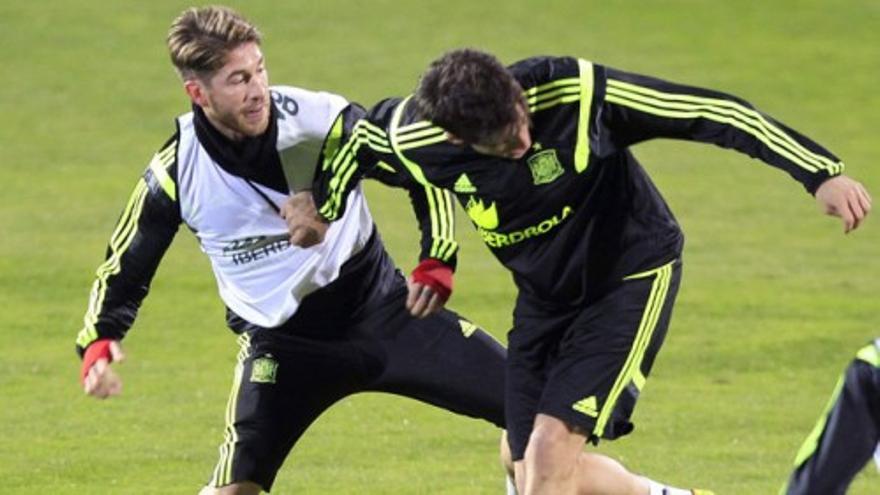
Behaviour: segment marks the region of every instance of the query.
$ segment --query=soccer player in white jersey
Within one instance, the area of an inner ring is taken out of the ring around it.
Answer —
[[[157,267],[181,224],[193,232],[210,260],[230,328],[238,334],[241,347],[228,409],[225,439],[220,448],[220,458],[203,493],[252,494],[270,490],[279,468],[296,441],[324,410],[343,397],[361,391],[382,391],[407,396],[503,427],[504,348],[477,326],[452,312],[416,319],[406,309],[407,285],[386,253],[361,192],[352,199],[346,220],[328,230],[326,243],[305,250],[292,245],[279,207],[288,196],[292,179],[283,173],[300,167],[311,173],[316,154],[335,116],[348,102],[339,96],[284,86],[270,87],[256,28],[230,9],[212,7],[186,10],[173,23],[167,39],[171,58],[193,103],[192,111],[176,118],[176,131],[157,153],[137,183],[112,235],[104,263],[98,268],[83,326],[75,342],[82,357],[82,383],[87,394],[102,398],[120,393],[122,383],[110,363],[124,358],[119,342],[133,323]],[[435,293],[416,284],[412,286],[430,303]]]
[[[342,397],[361,391],[382,391],[410,397],[504,427],[505,349],[474,324],[447,310],[436,311],[452,291],[449,264],[457,248],[447,226],[424,223],[420,228],[437,236],[423,245],[422,261],[408,282],[398,273],[384,248],[360,189],[349,197],[345,217],[328,229],[324,243],[305,249],[292,245],[280,207],[297,184],[297,175],[305,169],[307,183],[323,141],[338,113],[348,104],[339,96],[284,86],[270,87],[257,29],[231,9],[217,7],[187,9],[173,22],[167,41],[173,63],[192,102],[192,111],[176,118],[176,131],[154,156],[127,203],[110,240],[104,263],[99,266],[82,328],[75,343],[83,360],[81,376],[85,393],[102,399],[121,392],[121,381],[110,363],[124,359],[120,341],[131,327],[157,267],[182,223],[194,234],[210,260],[230,328],[238,335],[241,346],[228,408],[225,440],[220,447],[220,458],[203,494],[252,494],[270,490],[278,470],[300,436],[321,413]],[[609,476],[623,476],[634,495],[643,493],[648,481],[625,471],[619,464],[603,456],[585,454],[581,474],[598,490]],[[416,209],[448,208],[450,199],[428,188],[410,193]],[[431,255],[442,251],[447,264],[439,268],[432,263]]]

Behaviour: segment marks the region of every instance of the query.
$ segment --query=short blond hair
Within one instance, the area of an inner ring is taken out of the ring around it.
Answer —
[[[191,7],[181,13],[172,23],[167,36],[167,44],[172,62],[180,76],[185,80],[195,77],[208,78],[225,64],[228,53],[242,44],[250,42],[261,43],[261,35],[255,26],[231,8],[220,6]]]

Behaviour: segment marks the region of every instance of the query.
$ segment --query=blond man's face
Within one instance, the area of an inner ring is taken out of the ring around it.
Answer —
[[[195,103],[201,106],[209,120],[221,133],[234,140],[257,136],[265,132],[268,127],[270,114],[270,98],[267,72],[262,52],[258,44],[253,41],[241,45],[229,52],[225,64],[207,81],[196,79],[184,82],[187,92]]]

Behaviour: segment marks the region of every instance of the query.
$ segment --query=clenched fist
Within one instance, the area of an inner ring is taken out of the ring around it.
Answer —
[[[287,223],[290,235],[290,242],[298,247],[307,248],[319,244],[324,240],[329,225],[317,212],[311,191],[303,191],[291,195],[282,207],[280,213]]]

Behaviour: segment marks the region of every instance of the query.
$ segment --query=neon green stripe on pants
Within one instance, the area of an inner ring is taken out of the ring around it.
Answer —
[[[228,400],[226,412],[226,431],[224,443],[220,447],[220,458],[215,468],[209,485],[213,487],[220,487],[232,483],[232,467],[234,456],[235,446],[239,438],[238,433],[235,428],[235,420],[237,407],[238,395],[242,385],[244,370],[244,362],[250,354],[250,335],[244,332],[238,340],[241,347],[238,356],[238,362],[235,369],[232,389]]]
[[[672,275],[674,261],[654,269],[628,276],[624,280],[630,280],[653,277],[654,279],[633,345],[621,371],[616,380],[599,414],[593,433],[598,437],[602,436],[620,395],[630,383],[637,382],[643,385],[645,379],[641,372],[641,365],[666,301]]]

